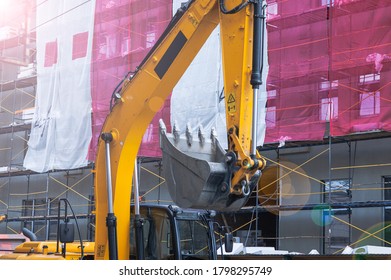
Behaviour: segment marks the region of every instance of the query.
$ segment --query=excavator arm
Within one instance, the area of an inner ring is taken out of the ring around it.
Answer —
[[[186,164],[178,163],[181,170],[192,168],[192,164],[199,165],[198,155],[204,153],[203,148],[209,146],[207,153],[218,153],[214,157],[215,162],[211,163],[212,168],[206,172],[207,187],[201,186],[196,198],[191,198],[190,204],[183,203],[187,198],[173,196],[173,201],[180,205],[221,210],[235,210],[243,205],[260,177],[260,171],[266,163],[256,150],[253,128],[253,100],[260,83],[260,73],[253,72],[254,25],[254,21],[262,19],[260,2],[255,0],[192,0],[179,10],[166,30],[134,74],[124,79],[120,89],[113,97],[113,105],[103,127],[95,164],[95,194],[96,212],[95,259],[127,259],[129,255],[130,203],[132,187],[132,176],[139,147],[146,129],[213,30],[220,24],[221,36],[227,123],[228,151],[223,150],[214,136],[208,141],[201,135],[197,144],[187,141],[187,150],[198,146],[196,154],[184,156]],[[170,137],[162,123],[161,131],[163,143],[166,136],[166,146],[162,145],[163,154],[175,159],[174,152],[165,148],[173,149],[180,154],[187,154],[176,146],[181,144],[180,136]],[[172,179],[176,189],[192,190],[193,184],[179,185]],[[197,177],[197,168],[190,171]],[[201,165],[210,162],[206,157]],[[191,191],[187,195],[195,196]]]

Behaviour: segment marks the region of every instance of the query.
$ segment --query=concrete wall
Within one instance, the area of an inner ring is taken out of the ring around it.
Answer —
[[[304,148],[280,149],[279,161],[276,151],[269,151],[264,153],[268,158],[281,163],[302,174],[292,173],[286,168],[282,167],[280,185],[283,195],[281,199],[281,205],[290,205],[310,203],[323,203],[323,193],[322,180],[352,179],[351,192],[351,202],[379,201],[383,199],[382,177],[391,175],[391,166],[383,166],[336,170],[332,168],[352,166],[364,166],[376,164],[389,164],[390,138],[355,142],[351,142],[350,152],[348,143],[333,144],[329,152],[329,145]],[[282,212],[279,218],[279,234],[280,238],[279,245],[280,249],[307,253],[314,248],[322,253],[324,232],[322,221],[322,210],[315,210],[289,211]],[[383,216],[383,208],[379,207],[370,208],[353,208],[351,214],[351,244],[366,236],[365,231],[373,232],[382,228]],[[381,240],[374,238],[368,238],[354,246],[371,245],[384,245]],[[377,234],[381,239],[383,234]]]

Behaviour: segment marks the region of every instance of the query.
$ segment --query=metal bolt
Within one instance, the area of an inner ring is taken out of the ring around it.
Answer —
[[[228,186],[226,182],[223,182],[220,189],[222,191],[220,192],[225,192],[228,188]]]

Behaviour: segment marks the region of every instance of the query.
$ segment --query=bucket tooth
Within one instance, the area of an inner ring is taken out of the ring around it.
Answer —
[[[160,121],[160,143],[162,152],[163,172],[170,195],[176,205],[185,208],[207,209],[219,211],[238,211],[247,201],[250,195],[243,195],[239,196],[231,193],[231,178],[236,169],[235,160],[227,160],[228,156],[226,152],[221,146],[217,138],[214,130],[212,130],[210,139],[206,139],[203,135],[202,128],[198,132],[198,137],[193,138],[191,146],[188,143],[189,136],[180,136],[179,131],[175,125],[171,134],[166,131],[164,123]],[[251,193],[256,186],[258,181],[250,182]],[[231,157],[235,158],[234,153]]]
[[[190,147],[192,144],[193,140],[193,136],[191,130],[190,124],[188,123],[186,127],[186,135],[187,143]]]
[[[178,142],[180,137],[180,129],[179,129],[176,121],[174,121],[174,123],[172,131],[173,131],[172,133],[174,137],[175,142]]]
[[[162,133],[164,131],[165,134],[166,132],[167,128],[166,130],[166,125],[165,125],[163,120],[161,118],[159,121],[160,133]]]
[[[205,140],[205,135],[203,129],[203,128],[200,124],[198,131],[198,137],[200,144],[200,146],[204,146]]]
[[[215,129],[216,128],[212,128],[211,130],[211,134],[210,136],[212,143],[216,143],[217,141],[217,133]]]

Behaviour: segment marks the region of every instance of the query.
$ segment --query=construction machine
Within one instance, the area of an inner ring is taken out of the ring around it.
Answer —
[[[265,161],[257,151],[256,130],[257,102],[255,102],[261,83],[264,12],[265,8],[261,0],[191,0],[180,8],[163,34],[142,62],[137,71],[126,76],[113,93],[111,110],[103,126],[95,163],[95,198],[96,214],[95,259],[129,259],[130,217],[129,209],[132,187],[132,173],[142,138],[149,124],[213,30],[220,24],[220,38],[221,36],[228,149],[223,149],[214,135],[208,137],[201,130],[198,138],[187,133],[187,137],[180,136],[176,127],[168,134],[165,124],[161,123],[161,146],[163,154],[163,168],[172,199],[178,206],[188,208],[200,208],[221,211],[235,211],[244,205],[257,184]]]
[[[263,34],[265,17],[265,7],[262,0],[190,0],[179,9],[160,38],[141,63],[135,72],[130,72],[115,89],[112,96],[110,112],[105,121],[99,141],[94,171],[95,197],[95,229],[94,260],[132,258],[131,249],[131,204],[132,186],[138,180],[133,180],[138,151],[144,134],[148,126],[209,36],[216,27],[220,25],[226,115],[227,149],[223,148],[213,132],[209,133],[200,130],[196,138],[188,131],[184,137],[175,126],[170,134],[162,121],[160,128],[164,175],[174,203],[181,208],[191,208],[206,209],[210,211],[236,211],[244,205],[257,184],[266,163],[257,150],[257,104],[256,100],[261,83]],[[140,218],[141,212],[136,208],[135,223],[142,224],[145,219]],[[143,249],[138,248],[136,252],[143,253]],[[183,257],[177,248],[176,254]]]
[[[217,259],[217,246],[227,248],[233,245],[233,239],[231,235],[214,221],[215,211],[188,209],[183,209],[176,206],[169,205],[141,204],[138,215],[132,213],[130,231],[130,246],[129,259],[146,260],[166,260]],[[58,218],[58,239],[50,241],[38,241],[34,233],[23,227],[22,235],[12,236],[14,248],[0,255],[0,259],[13,260],[94,260],[94,242],[86,242],[81,240],[75,240],[73,235],[74,229],[72,225],[77,224],[77,219]],[[7,242],[11,238],[3,239],[0,235],[0,243]],[[220,238],[216,240],[216,232]],[[222,237],[226,238],[223,244]],[[17,245],[15,241],[20,241]]]

